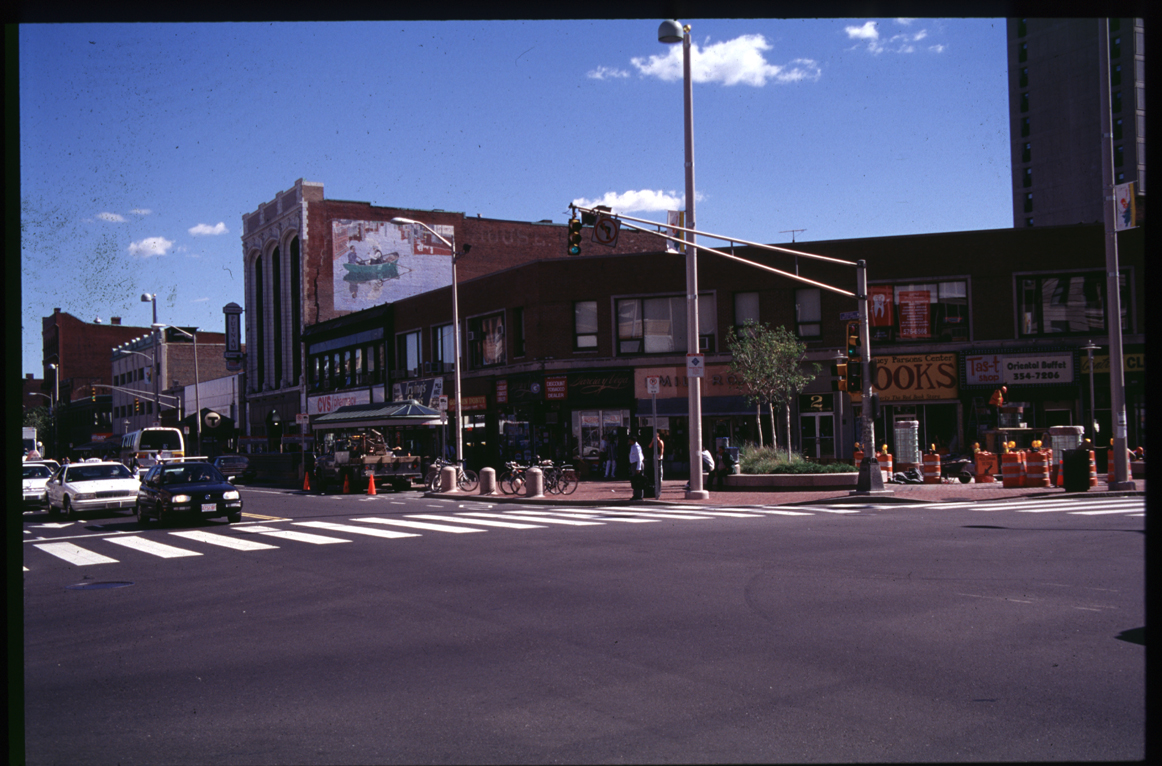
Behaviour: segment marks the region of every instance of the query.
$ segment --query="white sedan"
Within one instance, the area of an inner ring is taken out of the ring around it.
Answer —
[[[48,509],[50,514],[54,514],[59,510],[72,520],[80,513],[88,511],[134,509],[141,483],[128,468],[117,462],[66,464],[46,484]]]
[[[47,482],[52,475],[52,469],[47,465],[37,462],[24,462],[22,466],[22,485],[23,503],[25,507],[30,506],[43,507],[45,503]]]

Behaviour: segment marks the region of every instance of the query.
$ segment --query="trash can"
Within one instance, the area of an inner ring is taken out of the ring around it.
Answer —
[[[1090,450],[1081,448],[1069,449],[1064,452],[1062,463],[1063,481],[1063,487],[1066,492],[1083,492],[1088,491],[1090,485],[1089,480],[1089,456]]]

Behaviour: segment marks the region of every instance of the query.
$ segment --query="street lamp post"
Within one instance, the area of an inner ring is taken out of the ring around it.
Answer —
[[[1092,340],[1088,340],[1086,345],[1082,347],[1087,353],[1088,357],[1090,384],[1089,430],[1093,440],[1093,445],[1097,444],[1095,401],[1094,380],[1094,351],[1098,348]]]
[[[447,246],[453,252],[451,257],[453,310],[454,382],[455,412],[456,460],[460,462],[463,458],[462,429],[462,406],[460,364],[461,357],[459,316],[458,309],[458,289],[456,263],[459,257],[456,253],[454,244],[434,230],[431,226],[419,221],[402,217],[393,217],[390,222],[397,225],[417,225],[423,227]],[[471,246],[466,244],[461,255],[467,254]]]
[[[152,326],[154,330],[161,331],[168,327],[190,338],[193,342],[195,370],[195,398],[196,420],[196,444],[197,450],[196,454],[200,456],[202,452],[202,446],[201,439],[202,429],[201,427],[202,419],[200,407],[200,389],[196,333],[192,334],[178,327],[161,323],[154,323]],[[158,402],[159,413],[160,415],[160,399]]]
[[[52,407],[53,440],[52,440],[54,456],[59,458],[59,427],[58,423],[59,417],[59,366],[55,363],[49,363],[48,367],[53,370],[54,384],[54,395],[51,401]]]
[[[154,401],[157,408],[155,415],[156,419],[155,425],[160,423],[160,364],[158,358],[159,350],[158,335],[155,330],[153,341],[153,354],[154,354],[152,375],[154,379],[155,397]],[[156,328],[158,322],[157,315],[156,300],[157,294],[142,293],[140,301],[152,303],[152,326]]]
[[[658,28],[658,41],[667,44],[683,43],[685,178],[686,231],[687,301],[687,357],[699,354],[700,349],[696,250],[695,215],[691,50],[690,26],[680,24],[675,20],[666,20]],[[700,390],[700,377],[688,376],[689,442],[690,482],[685,497],[689,499],[708,499],[709,493],[703,489],[701,465],[702,432]]]

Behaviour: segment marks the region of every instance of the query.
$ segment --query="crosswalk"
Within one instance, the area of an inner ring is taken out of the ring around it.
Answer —
[[[384,516],[366,515],[340,521],[288,521],[287,528],[262,522],[231,525],[220,530],[184,530],[168,532],[161,540],[131,532],[84,536],[70,540],[29,540],[30,548],[78,567],[116,563],[136,553],[163,559],[198,557],[219,548],[248,554],[274,550],[289,544],[324,545],[346,544],[367,537],[389,540],[416,538],[428,534],[469,534],[505,530],[515,531],[565,527],[584,527],[624,524],[647,524],[671,521],[713,521],[717,519],[738,519],[836,517],[894,508],[937,510],[950,509],[992,513],[1002,512],[1088,516],[1110,515],[1145,516],[1145,502],[1142,496],[1085,499],[1081,498],[1026,499],[972,504],[957,503],[838,505],[771,505],[710,508],[678,504],[637,507],[595,507],[497,506],[486,503],[445,503],[438,512]]]

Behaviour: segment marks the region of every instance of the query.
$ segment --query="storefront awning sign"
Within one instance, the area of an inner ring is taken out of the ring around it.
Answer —
[[[1075,382],[1072,352],[1050,352],[1044,353],[1001,354],[990,353],[978,354],[966,354],[965,359],[965,386],[1071,384]]]

